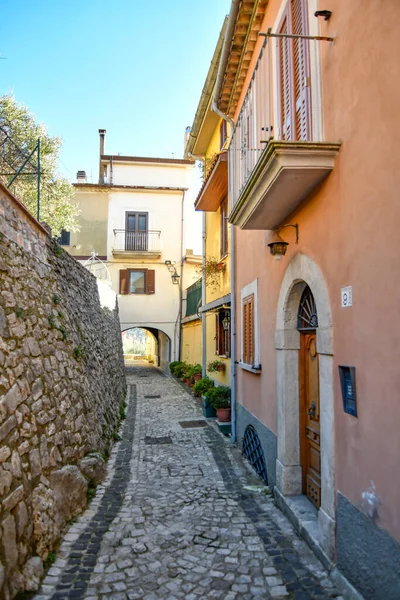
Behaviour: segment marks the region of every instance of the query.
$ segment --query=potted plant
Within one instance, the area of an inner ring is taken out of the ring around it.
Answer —
[[[225,370],[225,363],[222,361],[217,359],[213,361],[208,364],[207,369],[210,372],[224,372]]]
[[[231,391],[230,387],[223,386],[220,386],[209,389],[206,394],[207,401],[215,408],[217,415],[217,419],[221,422],[229,422],[231,415]]]
[[[199,381],[202,377],[202,366],[198,363],[189,368],[188,375],[190,375],[195,383]]]
[[[207,377],[205,377],[196,382],[193,389],[194,394],[199,397],[204,396],[207,391],[212,387],[214,387],[214,381]]]

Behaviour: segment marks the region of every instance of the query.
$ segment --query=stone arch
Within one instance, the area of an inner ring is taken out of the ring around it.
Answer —
[[[321,506],[318,512],[319,540],[328,556],[334,555],[335,517],[334,444],[333,347],[332,314],[327,286],[320,268],[309,256],[299,253],[291,260],[283,279],[278,301],[275,344],[277,355],[278,448],[277,457],[277,488],[283,496],[302,495],[302,472],[300,462],[299,405],[299,361],[300,335],[297,329],[297,316],[300,299],[305,286],[309,286],[316,302],[318,317],[317,340],[317,349],[319,356],[321,451]]]

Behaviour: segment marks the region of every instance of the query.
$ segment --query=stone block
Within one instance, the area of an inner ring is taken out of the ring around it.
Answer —
[[[27,507],[24,501],[21,501],[18,505],[15,512],[15,516],[17,535],[19,539],[23,536],[24,530],[28,523],[29,518],[28,517],[28,512]]]
[[[13,415],[12,414],[0,427],[0,442],[3,441],[12,430],[12,429],[16,427],[17,423],[17,418]]]
[[[16,531],[15,520],[12,514],[3,519],[2,526],[2,537],[1,542],[3,547],[5,559],[7,570],[11,570],[15,568],[17,564],[18,559],[18,555],[16,537]]]
[[[26,563],[23,570],[24,589],[27,591],[38,591],[39,589],[41,580],[44,574],[44,569],[42,561],[38,555],[29,559]]]
[[[10,415],[14,413],[19,404],[23,401],[23,397],[20,390],[19,386],[16,382],[5,396],[3,402],[7,409]]]
[[[58,522],[61,527],[68,521],[83,511],[87,504],[87,489],[88,485],[86,480],[77,467],[72,465],[68,465],[58,470],[52,472],[49,477],[52,490],[54,491],[57,515],[56,516]]]
[[[24,495],[24,489],[22,485],[21,485],[15,489],[12,493],[3,500],[2,505],[4,510],[11,511],[22,499]]]
[[[10,489],[12,482],[12,474],[8,471],[7,471],[0,467],[0,496],[5,496],[3,495],[7,494]]]

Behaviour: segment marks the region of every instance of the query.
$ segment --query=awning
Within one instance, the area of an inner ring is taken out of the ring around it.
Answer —
[[[208,303],[204,306],[200,307],[199,312],[201,313],[210,311],[218,308],[226,304],[230,304],[231,302],[231,294],[227,294],[227,295]]]

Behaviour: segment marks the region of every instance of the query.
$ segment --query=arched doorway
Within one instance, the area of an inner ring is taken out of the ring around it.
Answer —
[[[150,364],[159,367],[166,372],[168,371],[168,366],[171,360],[171,353],[172,349],[171,338],[163,331],[154,327],[145,325],[138,325],[132,324],[121,331],[123,341],[124,351],[124,357],[129,353],[125,349],[124,338],[132,337],[138,340],[138,344],[132,350],[137,350],[136,355],[130,357],[129,362],[133,361],[144,360]]]
[[[309,498],[318,509],[319,540],[328,556],[334,556],[335,522],[334,447],[333,344],[332,323],[329,296],[324,278],[319,268],[310,257],[298,253],[289,264],[282,283],[278,302],[276,332],[277,370],[278,441],[276,486],[282,497],[303,495]]]
[[[320,405],[319,382],[319,364],[317,348],[317,337],[316,332],[318,325],[318,318],[316,304],[310,288],[306,284],[301,297],[298,313],[297,328],[300,333],[299,368],[299,410],[300,462],[302,470],[302,492],[318,509],[321,504],[321,472],[320,449],[321,444],[320,435]]]

